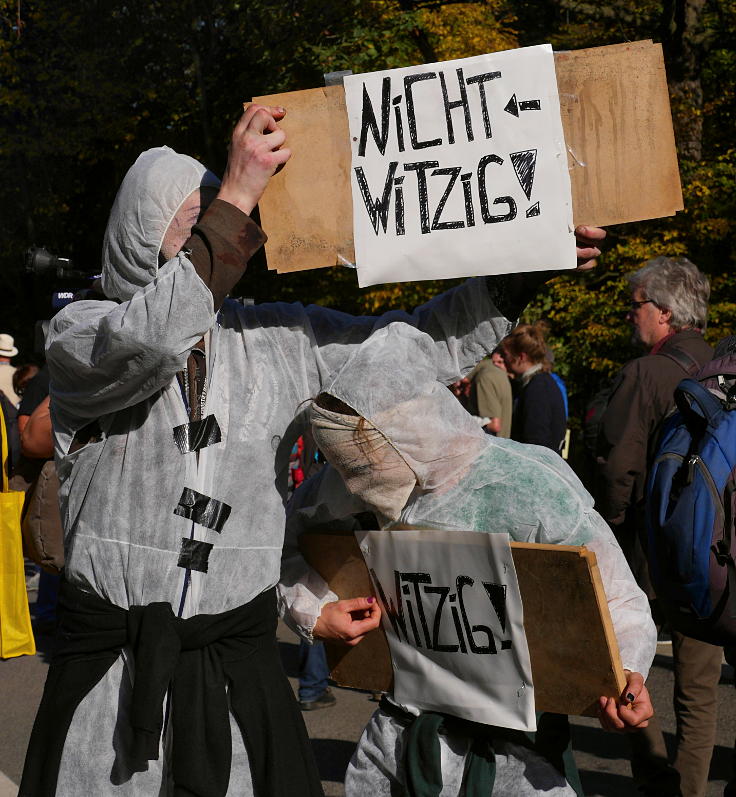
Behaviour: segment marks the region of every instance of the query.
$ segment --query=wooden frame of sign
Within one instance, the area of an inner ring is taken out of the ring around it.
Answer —
[[[594,553],[582,547],[519,543],[510,543],[524,608],[524,625],[529,649],[537,710],[572,715],[596,716],[597,700],[601,695],[619,697],[627,684],[603,586]],[[353,533],[305,533],[300,539],[300,546],[306,560],[328,583],[341,600],[373,594],[370,578]],[[373,691],[389,691],[393,678],[389,648],[382,628],[368,634],[357,646],[349,647],[336,643],[325,643],[332,678],[338,685]]]
[[[674,215],[683,205],[662,48],[650,40],[554,54],[563,128],[568,150],[575,224],[602,226]],[[352,198],[350,184],[351,152],[343,86],[328,87],[252,98],[254,102],[284,106],[288,112],[282,123],[293,156],[286,168],[272,178],[260,202],[260,217],[269,237],[265,249],[269,268],[285,273],[354,262]]]

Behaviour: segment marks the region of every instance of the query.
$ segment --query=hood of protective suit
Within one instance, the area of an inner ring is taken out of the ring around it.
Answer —
[[[104,238],[102,256],[102,289],[108,298],[126,301],[138,290],[153,280],[158,272],[160,250],[166,230],[179,209],[192,192],[201,187],[219,187],[220,179],[194,159],[164,146],[147,150],[140,155],[127,173],[116,196],[109,218]]]
[[[489,442],[487,436],[446,387],[437,381],[436,346],[429,336],[404,323],[393,323],[375,333],[361,345],[325,391],[349,406],[368,422],[368,428],[359,428],[359,419],[326,411],[317,406],[312,407],[312,424],[315,440],[327,459],[341,472],[351,490],[351,483],[366,482],[365,468],[371,469],[370,501],[384,516],[395,520],[414,488],[434,491],[449,487],[465,474]],[[380,482],[386,480],[383,505],[379,505]],[[403,478],[397,461],[400,457],[410,478]],[[395,453],[392,457],[385,449],[387,443]]]

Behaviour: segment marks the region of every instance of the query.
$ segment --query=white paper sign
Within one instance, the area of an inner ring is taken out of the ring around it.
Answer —
[[[522,603],[507,534],[447,531],[355,532],[382,608],[382,623],[388,639],[394,670],[394,698],[401,704],[445,713],[481,723],[523,730],[536,730],[530,659],[523,624]]]
[[[549,44],[469,58],[345,77],[344,83],[352,150],[351,179],[356,260],[360,287],[381,283],[576,267],[571,193],[553,55]]]

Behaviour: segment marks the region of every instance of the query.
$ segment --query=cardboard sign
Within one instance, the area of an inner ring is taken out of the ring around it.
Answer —
[[[683,206],[664,64],[661,45],[645,41],[554,54],[555,65],[568,168],[571,179],[574,224],[607,225],[672,215]],[[270,238],[265,246],[269,268],[284,272],[355,263],[351,185],[351,144],[343,86],[335,86],[254,98],[256,102],[287,107],[287,115],[282,123],[293,155],[286,167],[272,178],[259,204],[262,223]],[[463,107],[457,106],[451,111],[456,142],[465,131]],[[534,117],[536,110],[521,112],[519,102],[537,99],[538,93],[515,94],[520,120]],[[460,99],[459,85],[446,79],[449,102]],[[477,84],[466,85],[470,102],[480,98]],[[446,120],[442,101],[436,113],[439,124]],[[464,205],[457,216],[446,216],[451,222],[464,219]],[[405,175],[404,183],[417,179],[415,172]],[[401,280],[401,274],[390,274],[391,281]],[[484,83],[488,91],[498,79]],[[514,121],[510,114],[502,111],[501,117]],[[386,220],[395,227],[395,213]],[[417,92],[424,87],[421,82],[413,84]],[[423,236],[433,242],[436,233]],[[540,262],[546,255],[544,248],[539,253]],[[448,160],[447,167],[460,164]],[[426,86],[439,80],[425,80]]]
[[[363,531],[355,534],[369,570],[382,611],[382,623],[390,648],[394,671],[393,695],[400,704],[446,713],[485,724],[524,730],[536,730],[531,667],[524,629],[522,603],[507,534],[435,531]]]
[[[344,86],[352,149],[352,191],[354,242],[360,287],[387,282],[576,267],[569,177],[551,46],[543,45],[446,62],[345,77]]]
[[[602,695],[618,697],[625,687],[626,681],[604,591],[594,553],[582,547],[512,542],[511,549],[524,608],[524,624],[531,663],[536,710],[572,715],[596,716],[598,698]],[[300,539],[300,547],[306,559],[340,598],[352,598],[372,594],[373,586],[353,533],[305,533]],[[394,673],[384,631],[380,629],[370,633],[355,648],[326,642],[327,655],[332,677],[338,685],[375,691],[392,689]]]

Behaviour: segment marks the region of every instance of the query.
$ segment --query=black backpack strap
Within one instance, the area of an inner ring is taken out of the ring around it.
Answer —
[[[736,563],[733,556],[733,536],[736,532],[736,519],[733,514],[734,500],[734,492],[736,492],[736,483],[732,474],[727,481],[724,492],[723,501],[725,514],[722,537],[711,546],[711,550],[717,563],[727,568],[728,603],[728,617],[736,619]]]
[[[693,356],[682,349],[674,347],[666,351],[658,351],[657,355],[666,357],[670,359],[680,366],[684,370],[688,376],[694,376],[702,367],[701,363]]]
[[[713,394],[693,379],[684,379],[679,384],[674,393],[675,404],[681,415],[684,422],[693,438],[693,445],[697,442],[705,431],[707,426],[714,427],[717,423],[717,419],[723,412],[722,404]]]

